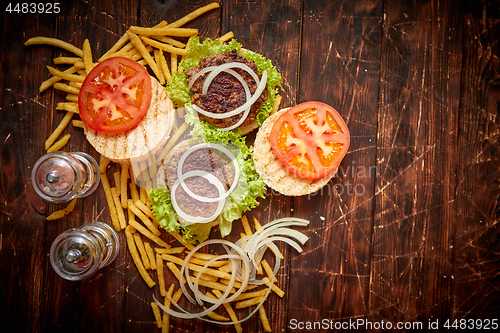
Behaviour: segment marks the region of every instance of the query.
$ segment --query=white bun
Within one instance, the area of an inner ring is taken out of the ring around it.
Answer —
[[[139,159],[145,156],[152,151],[153,153],[162,148],[170,136],[170,132],[172,127],[175,116],[173,105],[165,89],[155,78],[151,77],[151,104],[145,116],[138,126],[127,132],[111,134],[96,131],[84,126],[84,131],[88,140],[99,153],[117,163],[129,163],[130,159],[135,158]]]
[[[314,181],[298,177],[288,170],[275,155],[272,149],[269,138],[273,126],[275,122],[288,108],[279,111],[273,114],[268,118],[264,122],[257,133],[254,145],[254,152],[253,157],[256,170],[263,179],[266,185],[276,191],[289,196],[300,196],[316,192],[327,184],[334,175],[334,173]]]

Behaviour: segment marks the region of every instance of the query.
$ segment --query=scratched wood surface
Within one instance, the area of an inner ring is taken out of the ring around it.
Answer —
[[[216,37],[231,30],[244,47],[266,55],[282,73],[283,107],[314,99],[330,104],[345,118],[351,133],[351,147],[336,176],[321,192],[293,199],[268,190],[259,207],[247,214],[264,222],[278,217],[297,216],[312,221],[304,233],[310,237],[301,255],[280,244],[284,257],[277,282],[286,293],[282,299],[272,294],[266,308],[273,332],[295,332],[315,323],[338,325],[364,319],[372,324],[406,322],[427,327],[438,320],[441,330],[447,320],[479,319],[500,320],[500,251],[499,230],[500,208],[500,44],[500,5],[494,1],[402,1],[398,0],[330,1],[220,1],[222,7],[187,24],[200,30],[201,38]],[[124,234],[120,234],[120,254],[113,264],[84,282],[68,282],[56,276],[47,256],[53,239],[62,231],[95,220],[110,222],[102,188],[90,197],[79,201],[73,213],[60,221],[45,222],[46,215],[62,206],[45,204],[33,192],[30,179],[31,167],[44,152],[43,141],[64,115],[54,108],[65,96],[54,90],[38,93],[38,85],[50,75],[45,67],[64,51],[47,46],[25,47],[23,42],[33,36],[56,37],[80,46],[87,37],[95,54],[101,55],[132,25],[152,26],[162,20],[173,21],[210,1],[162,1],[158,0],[90,1],[60,1],[61,13],[40,15],[5,12],[6,4],[2,4],[2,22],[0,91],[0,302],[8,307],[0,312],[1,332],[158,332],[150,306],[152,292],[139,275],[126,249]],[[172,318],[169,329],[174,332],[233,332],[235,328]],[[65,151],[83,151],[98,156],[79,130],[69,129],[72,137]],[[243,324],[244,332],[263,332],[257,317]],[[228,239],[235,241],[242,228],[238,221]],[[350,331],[370,331],[365,325]],[[167,275],[167,284],[175,281]]]

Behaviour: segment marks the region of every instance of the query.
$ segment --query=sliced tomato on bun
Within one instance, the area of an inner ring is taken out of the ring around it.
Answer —
[[[261,175],[268,186],[282,194],[296,196],[312,193],[322,188],[335,175],[340,164],[349,149],[350,137],[348,127],[340,115],[332,106],[319,102],[305,102],[290,108],[279,111],[271,116],[264,122],[257,135],[254,146],[254,161],[257,172]]]
[[[130,130],[137,126],[145,116],[150,105],[151,97],[151,79],[146,69],[140,64],[130,59],[123,57],[112,57],[95,66],[86,77],[80,89],[78,101],[81,119],[88,127],[99,132],[112,133],[118,133]]]

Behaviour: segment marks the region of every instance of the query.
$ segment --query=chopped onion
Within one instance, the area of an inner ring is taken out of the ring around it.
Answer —
[[[293,238],[303,244],[307,241],[308,237],[297,231],[286,227],[294,225],[303,226],[309,225],[309,221],[295,218],[286,218],[276,220],[265,225],[250,236],[243,237],[235,243],[224,240],[208,240],[197,246],[186,256],[180,270],[180,279],[184,277],[190,290],[194,293],[194,299],[189,293],[184,283],[179,284],[185,296],[193,303],[197,302],[203,306],[203,301],[214,304],[204,311],[197,313],[190,313],[183,309],[168,295],[167,296],[173,305],[178,308],[181,312],[167,308],[153,296],[154,300],[162,310],[175,317],[188,319],[197,318],[209,322],[224,325],[232,325],[246,321],[254,315],[267,298],[272,289],[274,278],[269,279],[270,283],[263,299],[245,318],[236,321],[226,322],[221,322],[204,318],[207,315],[221,305],[235,300],[243,291],[249,283],[257,285],[266,284],[263,280],[254,278],[255,274],[255,268],[249,261],[260,262],[264,252],[269,249],[275,254],[275,264],[273,270],[273,276],[277,275],[281,263],[279,250],[273,241],[283,241],[290,245],[300,252],[302,251],[301,247],[293,240],[289,238],[275,235],[285,235]],[[213,262],[222,259],[228,259],[231,267],[231,277],[228,285],[221,298],[217,299],[207,297],[198,289],[200,276]],[[221,244],[226,250],[227,254],[215,257],[208,261],[199,271],[194,283],[190,279],[187,267],[192,256],[201,248],[212,244]],[[232,296],[228,297],[236,279],[241,280],[241,286]]]

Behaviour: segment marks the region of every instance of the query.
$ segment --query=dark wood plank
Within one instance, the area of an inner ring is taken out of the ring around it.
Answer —
[[[310,237],[304,252],[292,262],[288,319],[292,328],[296,327],[294,320],[304,322],[320,322],[324,319],[339,320],[366,315],[369,309],[368,292],[370,277],[370,251],[373,205],[373,195],[376,172],[375,148],[377,131],[377,109],[382,20],[382,1],[357,2],[347,1],[330,2],[305,2],[301,56],[299,102],[310,101],[321,101],[334,107],[346,121],[351,134],[351,146],[336,175],[325,187],[316,193],[295,199],[294,205],[297,216],[310,219],[311,224],[307,233]]]
[[[2,24],[4,28],[1,42],[0,103],[0,200],[2,204],[0,210],[0,302],[6,305],[0,315],[0,319],[5,325],[3,330],[13,332],[38,331],[41,324],[40,308],[44,297],[43,280],[44,264],[46,259],[45,246],[46,231],[44,218],[45,206],[31,188],[31,167],[44,152],[43,142],[35,139],[46,135],[49,124],[46,114],[50,111],[52,97],[50,93],[42,96],[38,95],[39,84],[49,76],[44,64],[54,56],[53,48],[48,47],[37,51],[25,49],[24,42],[27,38],[38,35],[52,36],[54,32],[55,17],[50,15],[42,17],[27,14],[25,20],[21,20],[15,15],[2,14]]]
[[[42,326],[44,331],[52,332],[83,331],[100,332],[121,330],[125,322],[126,276],[126,261],[128,257],[124,235],[120,234],[121,245],[118,257],[110,266],[105,268],[90,279],[80,282],[73,282],[64,280],[55,274],[47,258],[45,263],[44,296],[42,311]],[[57,30],[56,37],[81,48],[85,39],[89,39],[95,61],[118,40],[130,25],[137,23],[138,1],[127,1],[126,2],[88,3],[82,2],[61,4],[61,12],[57,17]],[[102,221],[110,224],[110,218],[102,186],[91,196],[79,200],[74,212],[65,218],[54,223],[47,223],[47,235],[45,247],[47,254],[55,237],[65,230],[93,221]],[[74,151],[83,151],[89,153],[98,160],[99,156],[86,140],[82,130],[69,126],[66,132],[71,134],[72,138],[64,150],[69,152]],[[64,100],[65,92],[55,91],[51,110],[52,122],[49,129],[55,128],[65,113],[55,110],[55,105]],[[58,49],[54,54],[72,56],[68,52]],[[49,205],[49,212],[60,208],[65,205]],[[53,65],[51,59],[47,59],[44,66]],[[46,138],[51,130],[38,137]]]
[[[298,74],[300,39],[300,26],[302,14],[302,6],[301,1],[289,0],[278,3],[267,1],[236,1],[223,4],[222,34],[232,30],[235,37],[245,48],[261,54],[270,59],[272,63],[282,74],[282,90],[279,94],[283,97],[281,107],[288,107],[296,103],[298,86]],[[294,216],[292,199],[268,189],[265,200],[262,200],[260,206],[247,215],[251,222],[255,218],[263,224],[281,217]],[[288,311],[287,302],[287,295],[282,299],[272,293],[266,303],[265,309],[272,328],[274,332],[283,331],[287,324],[286,320]],[[288,244],[276,243],[286,259],[281,261],[277,284],[288,296],[289,292],[288,284],[290,264],[290,252]],[[242,324],[245,331],[262,333],[263,329],[256,314],[252,319]],[[252,144],[255,133],[248,136],[248,143]],[[270,265],[274,266],[274,256],[268,259]],[[213,327],[213,332],[218,332],[217,327]]]
[[[373,253],[371,268],[370,302],[371,318],[375,321],[385,320],[392,323],[417,321],[426,325],[429,320],[449,318],[450,312],[450,292],[454,221],[458,115],[462,58],[462,45],[463,9],[450,2],[402,3],[398,1],[387,1],[385,5],[384,33],[381,68],[380,107],[378,126],[377,157],[380,168],[380,176],[377,180],[376,191],[375,223],[372,241]]]
[[[452,275],[452,320],[475,319],[497,319],[500,310],[498,300],[500,295],[498,291],[500,263],[498,256],[499,251],[500,189],[499,181],[500,177],[500,131],[499,120],[500,115],[498,106],[500,102],[499,77],[500,70],[498,57],[500,50],[498,43],[500,36],[500,9],[497,2],[479,2],[471,6],[471,11],[467,13],[464,34],[464,51],[461,108],[459,120],[459,147],[456,204],[456,225],[453,250],[454,257]]]

